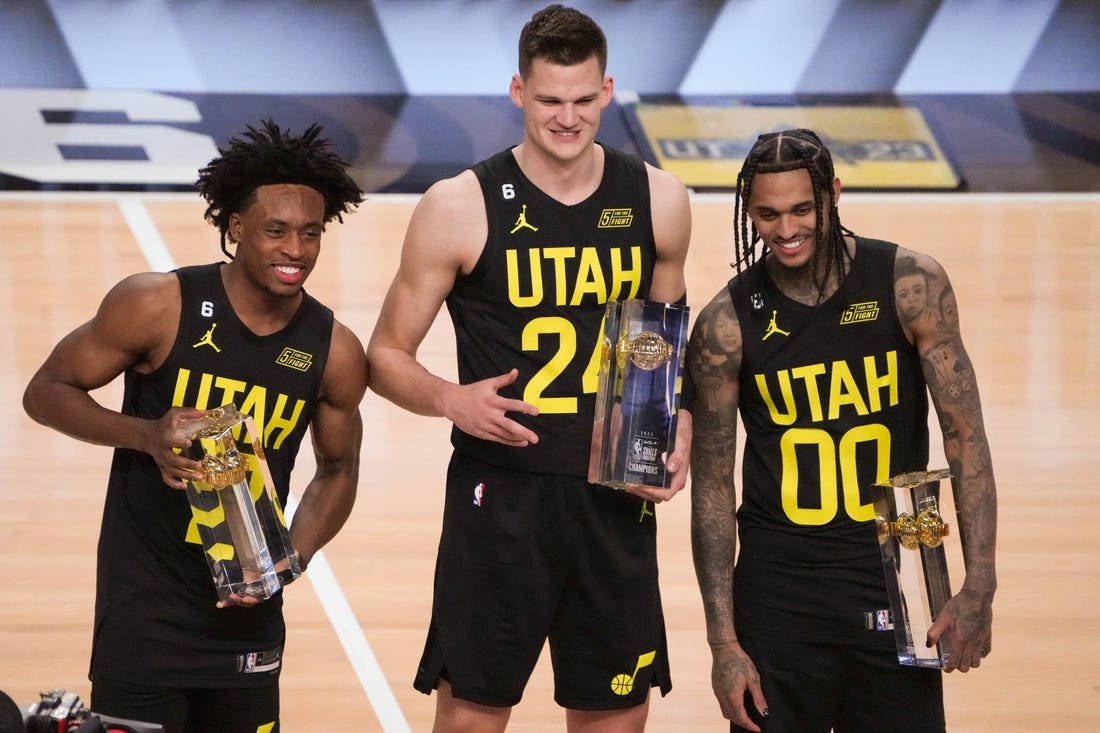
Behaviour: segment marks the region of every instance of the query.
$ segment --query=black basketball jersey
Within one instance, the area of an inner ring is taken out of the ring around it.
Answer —
[[[599,188],[583,202],[566,206],[542,192],[522,173],[511,150],[499,153],[473,167],[483,190],[489,230],[483,253],[470,275],[459,278],[446,300],[456,333],[459,379],[463,385],[519,369],[519,379],[500,393],[538,406],[539,416],[509,415],[539,434],[539,444],[516,448],[474,438],[455,428],[451,438],[456,450],[494,464],[532,472],[586,476],[601,353],[600,336],[606,301],[648,297],[655,259],[648,179],[642,160],[604,146],[604,170]]]
[[[894,244],[857,237],[852,268],[841,289],[824,303],[813,308],[785,297],[771,281],[761,260],[729,284],[744,343],[740,376],[740,412],[746,430],[741,503],[738,512],[740,551],[734,582],[736,623],[740,632],[750,636],[822,642],[862,640],[893,644],[892,635],[864,631],[865,613],[889,608],[874,522],[872,483],[902,472],[925,469],[928,459],[927,392],[916,349],[908,341],[897,318],[893,292]]]
[[[112,461],[99,545],[95,632],[92,662],[92,676],[159,686],[217,687],[268,684],[279,669],[284,635],[281,593],[252,608],[216,608],[217,596],[186,493],[165,486],[151,455],[117,448]],[[307,295],[284,330],[258,337],[239,320],[222,285],[219,264],[177,269],[181,292],[181,313],[175,344],[163,364],[150,374],[126,371],[122,413],[144,418],[158,418],[174,405],[208,409],[232,403],[255,420],[280,501],[285,508],[291,469],[312,415],[329,350],[333,321],[332,311]],[[242,453],[251,453],[250,445],[238,440]]]

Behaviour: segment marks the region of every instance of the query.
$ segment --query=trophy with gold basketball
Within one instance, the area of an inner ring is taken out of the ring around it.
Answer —
[[[181,425],[181,432],[192,440],[184,454],[201,463],[201,471],[187,482],[186,491],[198,532],[220,600],[228,601],[231,595],[266,599],[301,575],[298,557],[292,547],[286,523],[266,460],[260,434],[251,416],[242,415],[233,404],[227,404]],[[240,445],[249,446],[250,452],[240,451]]]
[[[602,348],[588,477],[588,481],[621,489],[632,486],[666,489],[672,480],[664,463],[674,448],[680,387],[689,318],[689,307],[635,299],[607,302],[602,337]]]
[[[939,481],[950,477],[949,469],[904,473],[876,483],[882,490],[874,502],[879,544],[884,569],[899,663],[908,666],[942,668],[952,652],[949,633],[945,633],[935,647],[927,648],[925,641],[928,630],[951,596],[948,573],[947,548],[954,548],[951,526],[944,521],[939,508]]]

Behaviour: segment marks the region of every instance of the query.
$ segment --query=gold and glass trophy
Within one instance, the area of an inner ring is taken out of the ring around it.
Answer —
[[[181,424],[181,432],[192,440],[184,454],[202,464],[201,472],[186,483],[186,492],[219,598],[227,602],[231,595],[266,599],[301,575],[297,554],[292,547],[285,519],[276,494],[258,430],[251,416],[242,415],[232,403],[206,412],[204,416]],[[238,440],[250,446],[251,453],[240,452]]]
[[[954,548],[951,526],[944,521],[939,508],[939,482],[952,474],[946,469],[900,474],[874,485],[882,489],[874,501],[875,518],[886,582],[899,663],[908,666],[942,668],[952,653],[950,633],[945,633],[934,647],[928,649],[925,640],[929,629],[951,596],[948,568],[948,547]]]
[[[602,357],[599,374],[588,477],[588,481],[621,489],[631,486],[667,489],[672,481],[664,463],[674,449],[681,376],[683,371],[689,316],[689,306],[631,299],[607,302],[602,337]]]

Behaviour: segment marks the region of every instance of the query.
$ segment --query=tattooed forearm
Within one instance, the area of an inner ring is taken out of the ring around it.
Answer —
[[[738,395],[737,375],[741,351],[740,330],[727,293],[720,293],[702,312],[696,322],[688,348],[687,363],[696,387],[696,399],[693,407],[694,431],[691,459],[692,482],[691,533],[693,560],[703,602],[709,642],[715,647],[735,641],[732,588],[736,538],[734,473],[736,462],[736,418]]]
[[[997,501],[988,440],[985,429],[975,371],[958,334],[956,319],[953,330],[941,331],[940,338],[923,356],[923,370],[936,409],[943,438],[944,451],[953,477],[953,488],[959,517],[966,574],[964,587],[989,601],[996,587],[995,557]]]
[[[922,370],[937,413],[944,441],[944,453],[952,473],[955,501],[959,516],[966,572],[963,589],[976,595],[989,605],[996,586],[995,558],[997,499],[988,439],[985,430],[975,370],[963,344],[956,295],[945,271],[932,257],[907,251],[895,262],[895,294],[899,317],[914,340],[922,361]]]
[[[987,469],[989,465],[988,445],[975,373],[960,339],[956,337],[953,341],[936,345],[924,355],[923,364],[924,375],[937,410],[948,459],[959,458],[966,470],[973,472]]]
[[[735,497],[733,478],[734,454],[736,443],[734,431],[719,431],[696,434],[692,454],[691,544],[695,570],[702,597],[709,641],[713,645],[721,645],[736,640],[733,623],[732,578],[736,544]]]

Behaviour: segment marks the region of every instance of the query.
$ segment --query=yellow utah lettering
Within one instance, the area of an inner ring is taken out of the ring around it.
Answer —
[[[777,371],[772,375],[756,374],[753,379],[775,425],[794,425],[798,416],[798,405],[802,404],[808,409],[810,421],[815,423],[839,418],[843,407],[852,408],[857,415],[865,416],[898,404],[897,352],[892,350],[883,355],[885,368],[880,372],[879,360],[872,356],[863,357],[862,373],[857,376],[846,361],[805,365]],[[827,378],[827,391],[822,393],[820,377]],[[864,381],[860,383],[858,377],[862,377]]]
[[[521,254],[516,250],[505,250],[509,302],[517,308],[529,308],[544,303],[547,295],[546,278],[551,278],[552,302],[556,305],[579,305],[587,295],[600,302],[638,297],[642,283],[642,267],[641,246],[634,246],[610,249],[609,272],[601,264],[599,247],[553,247],[527,250],[526,262],[521,262]]]

